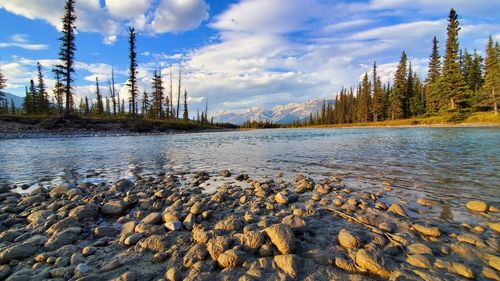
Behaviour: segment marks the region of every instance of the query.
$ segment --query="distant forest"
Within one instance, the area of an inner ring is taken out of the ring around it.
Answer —
[[[343,88],[335,97],[333,102],[324,101],[320,112],[311,115],[305,120],[298,120],[288,125],[297,126],[308,126],[332,124],[362,123],[430,116],[451,112],[462,112],[493,111],[498,115],[498,102],[499,98],[496,93],[500,87],[500,49],[498,41],[494,43],[490,35],[486,48],[486,56],[484,59],[475,49],[472,53],[466,49],[462,50],[459,46],[458,36],[460,29],[457,13],[451,8],[449,15],[445,51],[442,57],[439,52],[439,42],[434,35],[433,42],[426,79],[424,80],[413,71],[406,52],[402,52],[393,81],[383,85],[377,71],[377,66],[374,62],[372,73],[365,73],[356,88]],[[252,128],[275,128],[281,125],[265,122],[260,122],[251,120],[244,123],[243,127]]]
[[[357,87],[343,88],[335,97],[333,102],[323,102],[321,111],[311,115],[305,120],[296,120],[291,126],[309,126],[331,124],[362,123],[430,116],[453,112],[463,112],[492,111],[498,115],[498,98],[496,93],[500,85],[500,45],[489,36],[484,59],[476,50],[460,49],[458,37],[460,29],[457,13],[452,8],[449,14],[444,55],[440,55],[438,39],[434,36],[426,80],[417,75],[408,59],[407,53],[403,50],[393,81],[383,85],[377,71],[377,65],[373,62],[373,70],[369,73],[365,73]],[[108,95],[104,96],[102,82],[96,78],[96,99],[83,98],[79,101],[74,101],[74,68],[76,17],[74,8],[75,0],[66,0],[64,17],[62,19],[62,34],[60,38],[59,64],[52,71],[56,82],[53,92],[53,98],[50,98],[44,81],[44,72],[40,63],[37,64],[38,76],[36,81],[31,80],[26,88],[26,95],[23,108],[16,108],[13,101],[6,100],[3,90],[6,86],[6,80],[0,69],[0,113],[15,115],[74,115],[109,118],[138,118],[168,120],[177,120],[207,124],[214,123],[208,117],[208,104],[203,112],[198,112],[195,120],[189,120],[188,102],[188,94],[186,90],[182,91],[182,67],[179,63],[178,88],[174,90],[172,86],[172,67],[169,74],[170,83],[166,93],[161,68],[155,71],[152,78],[152,92],[139,93],[137,84],[136,35],[134,28],[129,28],[129,77],[127,85],[131,97],[126,103],[116,91],[113,69],[106,84]],[[273,128],[279,125],[268,122],[248,121],[242,126],[249,128]],[[178,95],[174,104],[174,91]],[[128,104],[127,111],[124,104]]]

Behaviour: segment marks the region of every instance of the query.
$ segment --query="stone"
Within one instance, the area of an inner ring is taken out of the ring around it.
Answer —
[[[480,237],[473,234],[464,233],[466,234],[457,235],[457,240],[463,242],[468,243],[474,245],[478,247],[486,247],[486,245]]]
[[[218,175],[222,177],[231,177],[231,172],[228,170],[223,170],[219,172]]]
[[[340,268],[346,271],[351,272],[356,272],[356,266],[350,261],[344,258],[340,257],[336,257],[335,260],[335,265]]]
[[[216,236],[214,237],[208,241],[207,245],[207,249],[209,253],[213,260],[217,260],[220,254],[221,254],[226,251],[229,247],[229,239],[223,236]]]
[[[294,236],[293,232],[290,226],[283,224],[275,224],[265,229],[264,231],[268,236],[271,240],[271,241],[282,254],[290,254],[294,253],[295,249],[295,245]]]
[[[500,257],[493,255],[488,255],[488,265],[499,271],[500,271]]]
[[[97,237],[114,237],[118,235],[120,231],[119,230],[109,226],[99,226],[94,229],[94,235]]]
[[[288,254],[284,255],[278,255],[274,256],[274,261],[279,268],[285,273],[293,278],[296,278],[299,272],[299,270],[302,265],[302,261],[298,256],[291,254]]]
[[[243,223],[241,219],[237,218],[233,215],[230,215],[230,216],[216,223],[214,227],[215,230],[221,230],[232,231],[239,230],[243,227]]]
[[[69,212],[68,216],[76,219],[77,221],[94,220],[97,218],[98,214],[98,206],[94,204],[88,204],[84,205],[81,205],[74,208]]]
[[[484,266],[482,271],[482,275],[487,278],[493,280],[500,281],[500,277],[494,269],[490,267],[486,266]],[[1,280],[1,276],[0,278]]]
[[[163,220],[164,222],[181,221],[182,218],[181,217],[177,212],[169,211],[165,211],[167,212],[164,212],[162,216],[163,216]]]
[[[82,249],[82,255],[85,257],[92,255],[96,252],[97,249],[95,247],[87,246]]]
[[[479,212],[485,212],[488,210],[488,206],[485,202],[477,200],[472,200],[468,202],[467,201],[466,208],[472,211]]]
[[[132,188],[136,185],[133,182],[127,179],[120,179],[114,184],[114,188],[118,191],[121,191]]]
[[[21,235],[23,234],[19,232],[14,230],[8,230],[1,233],[0,234],[0,241],[3,242],[11,242],[15,240],[15,239]]]
[[[157,235],[152,235],[144,239],[140,240],[138,244],[140,248],[149,250],[153,252],[164,252],[168,250],[168,245],[167,247],[165,240],[164,242],[163,236]]]
[[[135,245],[138,241],[144,237],[145,236],[141,233],[135,233],[130,235],[124,240],[124,242],[123,243],[128,246],[130,246]]]
[[[36,196],[31,196],[23,198],[19,203],[20,206],[33,206],[33,205],[38,203],[42,203],[46,201],[45,197],[41,195],[34,195]]]
[[[252,250],[258,250],[262,245],[265,241],[265,237],[264,236],[261,232],[257,231],[247,231],[242,237],[242,243],[247,247]]]
[[[285,195],[280,192],[275,195],[275,201],[280,204],[288,204],[289,200]]]
[[[175,268],[176,267],[171,267],[166,271],[165,276],[164,276],[166,280],[171,281],[181,281],[182,279],[182,275],[179,269]]]
[[[435,227],[430,227],[418,224],[413,224],[412,226],[414,230],[426,236],[435,237],[439,237],[441,234],[439,228]]]
[[[65,267],[69,265],[69,258],[67,257],[58,257],[55,262],[54,265],[56,267]]]
[[[437,204],[437,202],[433,200],[424,198],[420,198],[415,201],[419,204],[423,206],[431,207]]]
[[[240,256],[236,250],[231,249],[224,252],[218,256],[217,261],[219,265],[223,268],[236,267],[240,266],[243,262],[242,258]]]
[[[70,186],[68,184],[65,184],[51,188],[49,192],[49,196],[52,198],[59,198],[64,194],[70,190]]]
[[[428,254],[432,255],[432,249],[426,245],[421,243],[413,243],[415,244],[408,245],[407,248],[409,253],[412,254]]]
[[[141,220],[141,223],[148,224],[154,224],[152,225],[160,224],[162,221],[162,214],[157,212],[153,212],[151,213]]]
[[[29,257],[33,255],[37,252],[39,248],[32,244],[27,243],[23,243],[21,244],[17,244],[6,248],[1,252],[0,253],[0,264],[3,264],[8,263],[13,260],[21,260]]]
[[[299,216],[295,215],[289,215],[285,217],[284,217],[282,221],[283,224],[287,224],[288,225],[294,229],[303,230],[306,228],[306,224],[304,220]]]
[[[431,262],[429,258],[424,255],[420,254],[411,254],[413,255],[408,255],[406,258],[406,262],[409,264],[419,268],[427,268],[431,267]]]
[[[28,222],[35,224],[44,224],[49,216],[53,214],[52,211],[48,210],[39,210],[30,214],[27,218]]]
[[[45,248],[50,251],[58,249],[65,245],[72,244],[78,240],[78,237],[81,232],[81,228],[77,227],[73,227],[65,230],[61,232],[55,234],[49,238],[45,244]]]
[[[190,230],[192,229],[195,222],[195,217],[194,215],[190,213],[184,220],[183,222],[183,226],[188,230]]]
[[[10,267],[11,266],[5,265],[0,265],[0,280],[5,280],[10,274],[11,276],[12,271]]]
[[[380,230],[391,233],[394,231],[394,227],[392,223],[387,222],[383,222],[379,224],[378,227]]]
[[[340,245],[345,248],[348,249],[356,248],[360,246],[361,244],[360,239],[356,236],[351,233],[347,230],[343,229],[339,232],[338,236],[338,240]]]
[[[131,221],[124,223],[121,230],[120,235],[121,237],[125,237],[131,234],[133,234],[137,225],[135,221]]]
[[[179,221],[170,221],[172,222],[167,222],[163,225],[169,230],[172,231],[176,231],[181,230],[182,226],[182,223]]]
[[[394,203],[389,207],[388,211],[404,217],[407,217],[407,214],[402,206],[396,203]]]
[[[185,255],[183,259],[183,265],[188,268],[189,268],[194,264],[199,261],[204,261],[208,254],[207,248],[205,245],[201,244],[194,244],[188,251]]]
[[[202,210],[202,203],[198,202],[197,202],[191,206],[190,211],[191,214],[196,215],[201,214]]]
[[[452,262],[452,267],[455,273],[457,273],[457,274],[467,278],[474,278],[474,273],[471,268],[461,263]]]
[[[115,201],[110,201],[104,204],[101,208],[101,213],[106,216],[115,217],[121,216],[121,215],[125,214],[126,210],[127,210],[127,206],[125,202],[117,200],[113,200]]]
[[[490,222],[486,224],[488,225],[488,227],[495,231],[495,232],[500,233],[500,222]]]
[[[356,264],[361,268],[371,273],[387,279],[390,275],[390,270],[386,266],[386,262],[384,257],[380,253],[376,252],[369,252],[365,249],[361,249],[356,253],[355,260]]]

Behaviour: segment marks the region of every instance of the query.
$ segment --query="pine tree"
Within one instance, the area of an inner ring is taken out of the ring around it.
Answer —
[[[358,100],[357,107],[357,121],[360,122],[367,122],[371,121],[370,114],[371,101],[370,97],[371,93],[371,83],[369,82],[368,75],[366,72],[365,74],[360,85],[357,100]]]
[[[180,61],[179,66],[179,75],[178,88],[177,105],[176,115],[176,119],[179,119],[180,106],[181,90],[181,86],[182,68],[182,64]]]
[[[412,77],[412,96],[410,100],[410,108],[409,108],[411,116],[415,116],[423,114],[425,111],[425,106],[424,102],[425,100],[423,88],[423,84],[418,76],[415,72],[413,72]]]
[[[73,90],[72,85],[73,79],[72,75],[75,71],[74,64],[74,58],[76,49],[75,42],[76,19],[75,6],[75,0],[66,0],[64,10],[64,15],[62,19],[62,35],[59,39],[61,42],[59,57],[61,64],[57,65],[63,86],[66,102],[65,115],[68,116],[71,112],[74,106],[73,99]]]
[[[6,102],[6,100],[4,90],[6,88],[6,84],[7,80],[4,76],[2,71],[0,67],[0,108],[2,104]],[[0,66],[1,68],[1,64]]]
[[[427,111],[432,113],[438,111],[440,106],[439,105],[441,98],[441,60],[438,49],[438,39],[434,35],[432,53],[429,60],[429,64],[427,77],[426,81],[425,90],[427,99],[426,101],[427,107]]]
[[[130,114],[134,116],[137,114],[136,103],[136,97],[138,93],[137,84],[137,72],[136,67],[137,69],[136,55],[137,57],[136,51],[136,47],[135,43],[136,39],[135,29],[130,27],[129,28],[129,56],[130,60],[129,73],[129,81],[127,85],[129,87],[129,91],[131,98],[131,110]]]
[[[408,73],[407,79],[406,82],[406,90],[403,103],[404,109],[403,107],[404,113],[404,118],[408,118],[411,117],[412,113],[410,108],[410,104],[413,97],[414,84],[413,73],[411,62],[409,62]]]
[[[11,97],[11,114],[14,115],[16,114],[16,109],[15,104],[13,99]]]
[[[374,61],[373,70],[373,75],[372,79],[373,83],[373,90],[372,107],[373,121],[377,122],[382,120],[383,110],[383,91],[381,82],[380,78],[377,74],[377,71],[376,64]]]
[[[84,112],[85,116],[88,116],[90,113],[90,108],[88,98],[89,97],[85,96],[85,103]]]
[[[110,116],[111,114],[111,108],[110,101],[108,96],[106,96],[105,101],[105,112],[106,116]]]
[[[404,117],[404,101],[407,90],[407,57],[405,52],[403,51],[394,79],[394,85],[389,97],[389,112],[391,120],[399,119]]]
[[[97,114],[101,116],[104,115],[104,107],[102,97],[100,93],[100,90],[98,77],[96,77],[96,104]]]
[[[153,91],[153,96],[152,115],[156,118],[162,118],[164,117],[163,106],[163,91],[164,89],[162,83],[161,73],[155,70],[154,74],[153,75],[152,85]]]
[[[26,87],[26,94],[24,102],[25,112],[28,114],[37,114],[37,99],[38,101],[37,95],[36,88],[35,84],[33,80],[30,80],[30,84],[29,91]]]
[[[48,114],[49,112],[49,104],[48,95],[46,91],[46,87],[44,81],[43,70],[41,65],[38,61],[37,64],[37,69],[38,77],[37,75],[38,81],[37,87],[38,93],[38,100],[37,102],[38,106],[38,110],[40,114]]]
[[[184,95],[184,102],[183,119],[185,121],[189,121],[188,106],[187,102],[188,94],[186,89],[185,88]]]
[[[150,105],[148,93],[145,91],[144,90],[142,101],[142,109],[143,117],[146,118],[149,113],[148,110],[149,112]],[[153,115],[154,113],[154,108],[153,110]]]
[[[499,59],[500,55],[500,51],[498,47],[498,41],[495,48],[493,45],[493,40],[490,34],[488,41],[486,52],[486,56],[484,85],[483,87],[484,91],[488,93],[490,97],[490,103],[493,107],[495,115],[498,115],[498,101],[497,92],[500,87],[500,63]]]
[[[460,29],[459,24],[458,17],[454,9],[451,9],[449,15],[447,31],[446,52],[445,52],[443,68],[443,90],[449,102],[449,106],[452,110],[457,108],[457,105],[464,106],[465,93],[466,85],[460,68],[459,53],[460,50],[458,40],[458,34]]]
[[[54,73],[54,77],[56,81],[53,90],[54,95],[56,103],[57,111],[59,115],[62,115],[64,110],[64,86],[61,81],[61,74],[59,68],[55,68],[51,71]]]

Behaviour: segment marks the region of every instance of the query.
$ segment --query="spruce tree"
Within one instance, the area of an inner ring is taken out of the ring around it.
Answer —
[[[14,115],[16,114],[16,109],[15,104],[13,99],[11,97],[11,114]]]
[[[374,61],[373,70],[373,78],[372,76],[373,90],[372,107],[373,121],[375,122],[380,121],[382,120],[383,108],[383,91],[381,82],[380,78],[377,74],[377,69],[376,64]]]
[[[37,64],[37,73],[38,82],[37,86],[38,94],[38,100],[37,102],[38,106],[38,110],[40,114],[48,114],[49,112],[49,104],[48,95],[46,91],[46,88],[44,80],[43,70],[41,65],[38,61]]]
[[[130,104],[131,110],[130,114],[134,116],[137,114],[136,103],[136,97],[138,93],[137,82],[137,72],[136,67],[137,69],[136,55],[137,57],[136,50],[136,36],[134,28],[129,27],[129,56],[130,60],[129,73],[129,81],[127,85],[129,87],[129,91],[131,98]]]
[[[76,19],[75,6],[75,0],[66,0],[64,10],[64,15],[62,19],[62,36],[58,39],[61,41],[61,45],[59,55],[60,64],[56,66],[58,69],[61,76],[61,81],[63,84],[64,93],[66,100],[65,116],[68,116],[71,112],[73,108],[73,90],[72,85],[73,79],[72,75],[75,71],[74,64],[74,58],[76,49],[75,42]]]
[[[425,88],[426,96],[427,111],[431,113],[438,111],[440,106],[440,101],[442,100],[441,73],[441,58],[439,54],[438,47],[438,41],[435,35],[433,41],[432,53],[429,60],[428,72],[427,75]]]
[[[85,103],[84,112],[85,116],[88,116],[90,113],[90,108],[88,98],[89,97],[85,96]]]
[[[184,95],[184,102],[183,119],[185,121],[189,121],[188,106],[187,102],[188,94],[186,89],[185,88]]]
[[[406,82],[406,90],[403,103],[404,109],[403,107],[404,113],[404,118],[408,118],[411,117],[412,113],[410,108],[410,104],[413,97],[414,84],[413,73],[411,62],[409,62],[408,73],[407,79]]]
[[[2,104],[6,102],[6,100],[4,90],[6,87],[6,85],[7,79],[5,78],[1,69],[1,64],[0,67],[0,106],[1,108]]]
[[[370,104],[371,102],[370,97],[371,89],[371,85],[368,78],[368,74],[366,72],[359,87],[358,97],[357,118],[358,122],[368,122],[371,120],[370,115]]]
[[[499,59],[500,55],[500,51],[498,47],[498,41],[495,48],[493,45],[493,40],[490,34],[488,41],[486,52],[485,75],[483,88],[489,95],[490,104],[492,104],[495,115],[498,115],[498,100],[497,93],[500,86],[500,63]]]
[[[450,109],[456,109],[459,105],[463,107],[464,105],[466,85],[460,67],[459,52],[460,50],[458,40],[458,34],[460,30],[458,17],[454,9],[451,9],[449,15],[447,31],[446,51],[445,52],[443,67],[443,92],[445,93]]]
[[[54,75],[55,80],[55,84],[53,89],[54,97],[55,97],[56,109],[59,115],[62,115],[64,110],[64,85],[62,84],[60,71],[58,68],[54,68],[52,71]]]
[[[110,116],[111,114],[111,108],[110,101],[108,96],[106,96],[105,101],[105,112],[106,116]]]
[[[394,81],[394,85],[389,97],[389,115],[392,120],[396,119],[400,119],[404,117],[404,101],[407,90],[407,57],[405,52],[403,51],[398,67],[395,74]]]
[[[147,117],[150,112],[149,111],[150,106],[148,93],[145,91],[143,92],[142,105],[142,109],[141,107],[142,113],[144,118],[148,118]],[[152,112],[153,110],[153,114],[155,114],[154,109],[153,107]]]
[[[101,116],[105,115],[104,114],[104,107],[102,97],[100,93],[100,90],[98,77],[96,77],[96,104],[97,114]]]

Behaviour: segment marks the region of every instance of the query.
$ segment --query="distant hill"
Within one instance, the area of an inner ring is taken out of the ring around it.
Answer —
[[[16,107],[17,108],[19,108],[23,106],[24,101],[24,97],[21,97],[13,94],[7,93],[5,93],[5,97],[8,101],[10,107],[11,99],[13,100]]]
[[[242,124],[246,121],[250,120],[263,121],[267,121],[280,124],[290,123],[297,119],[304,120],[308,118],[311,113],[314,115],[318,112],[320,112],[323,101],[324,100],[312,99],[302,103],[292,103],[285,105],[279,105],[269,109],[260,108],[254,107],[247,110],[239,111],[224,111],[214,114],[214,121],[223,123]]]

